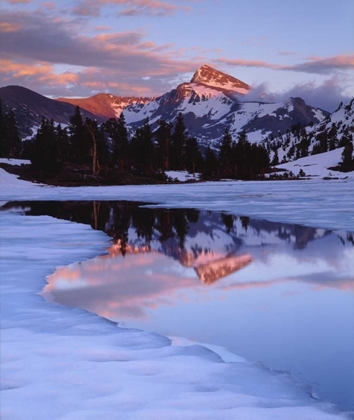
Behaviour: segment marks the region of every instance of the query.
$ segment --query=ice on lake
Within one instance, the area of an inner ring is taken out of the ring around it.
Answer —
[[[45,420],[50,419],[66,420],[115,419],[213,419],[320,419],[351,418],[353,414],[341,412],[335,404],[311,398],[311,387],[296,380],[288,373],[270,369],[256,362],[225,362],[218,353],[200,345],[174,346],[166,336],[155,333],[123,328],[103,318],[79,308],[72,308],[44,300],[41,293],[46,284],[45,279],[57,267],[95,258],[98,254],[105,254],[112,243],[107,235],[84,224],[58,219],[58,215],[24,215],[13,207],[0,213],[1,282],[0,286],[1,322],[1,419]],[[222,210],[235,214],[254,216],[275,221],[297,223],[318,228],[339,230],[353,232],[353,182],[324,182],[299,183],[226,183],[173,186],[154,186],[98,188],[51,188],[20,181],[1,170],[1,201],[6,202],[12,200],[132,199],[152,203],[159,203],[166,207],[192,207],[201,209]],[[251,263],[238,273],[252,268]],[[335,287],[329,286],[324,289],[338,291]]]

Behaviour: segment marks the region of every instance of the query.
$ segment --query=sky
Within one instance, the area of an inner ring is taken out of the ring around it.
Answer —
[[[111,93],[120,96],[158,96],[171,90],[180,83],[189,81],[198,67],[205,64],[231,75],[253,87],[246,99],[257,99],[261,94],[268,100],[282,100],[292,96],[300,96],[310,104],[333,112],[341,100],[345,102],[354,96],[354,0],[308,0],[304,2],[293,2],[281,0],[58,0],[51,1],[32,0],[2,0],[0,8],[0,86],[21,85],[50,97],[88,97],[100,92]]]

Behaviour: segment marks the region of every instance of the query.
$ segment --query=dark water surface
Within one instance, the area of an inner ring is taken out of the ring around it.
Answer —
[[[311,385],[318,396],[334,402],[344,409],[354,409],[354,242],[352,233],[319,229],[207,211],[139,207],[137,202],[43,202],[7,203],[6,208],[16,207],[31,215],[47,215],[88,224],[112,236],[112,245],[107,254],[84,262],[58,268],[49,279],[43,293],[46,298],[70,306],[79,307],[116,321],[122,326],[140,328],[172,336],[182,336],[196,341],[221,345],[249,360],[260,361],[272,368],[290,371],[296,378]]]

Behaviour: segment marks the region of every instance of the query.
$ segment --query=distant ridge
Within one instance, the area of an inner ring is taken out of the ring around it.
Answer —
[[[11,109],[14,111],[20,134],[22,138],[33,135],[33,127],[39,126],[42,118],[52,119],[57,123],[68,124],[70,116],[75,112],[75,105],[60,102],[46,97],[36,92],[21,86],[12,85],[0,88],[0,97],[3,99],[4,113]],[[96,115],[84,110],[83,115],[90,118],[97,119]]]

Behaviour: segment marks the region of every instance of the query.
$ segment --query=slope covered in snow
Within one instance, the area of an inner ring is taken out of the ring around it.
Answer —
[[[277,165],[277,169],[284,169],[287,171],[291,171],[294,175],[298,175],[301,169],[304,173],[303,177],[322,178],[333,178],[348,179],[346,178],[354,179],[354,171],[348,172],[341,172],[329,168],[338,166],[342,159],[342,154],[344,147],[339,148],[331,151],[302,158],[283,164]]]
[[[354,99],[346,104],[341,103],[336,111],[326,117],[322,116],[319,123],[304,126],[300,124],[295,125],[285,133],[280,132],[278,136],[271,136],[263,142],[265,146],[270,152],[271,161],[275,159],[282,163],[293,161],[297,159],[311,155],[319,154],[334,150],[338,148],[343,148],[347,143],[352,142],[354,146]],[[339,161],[334,164],[335,166]]]

